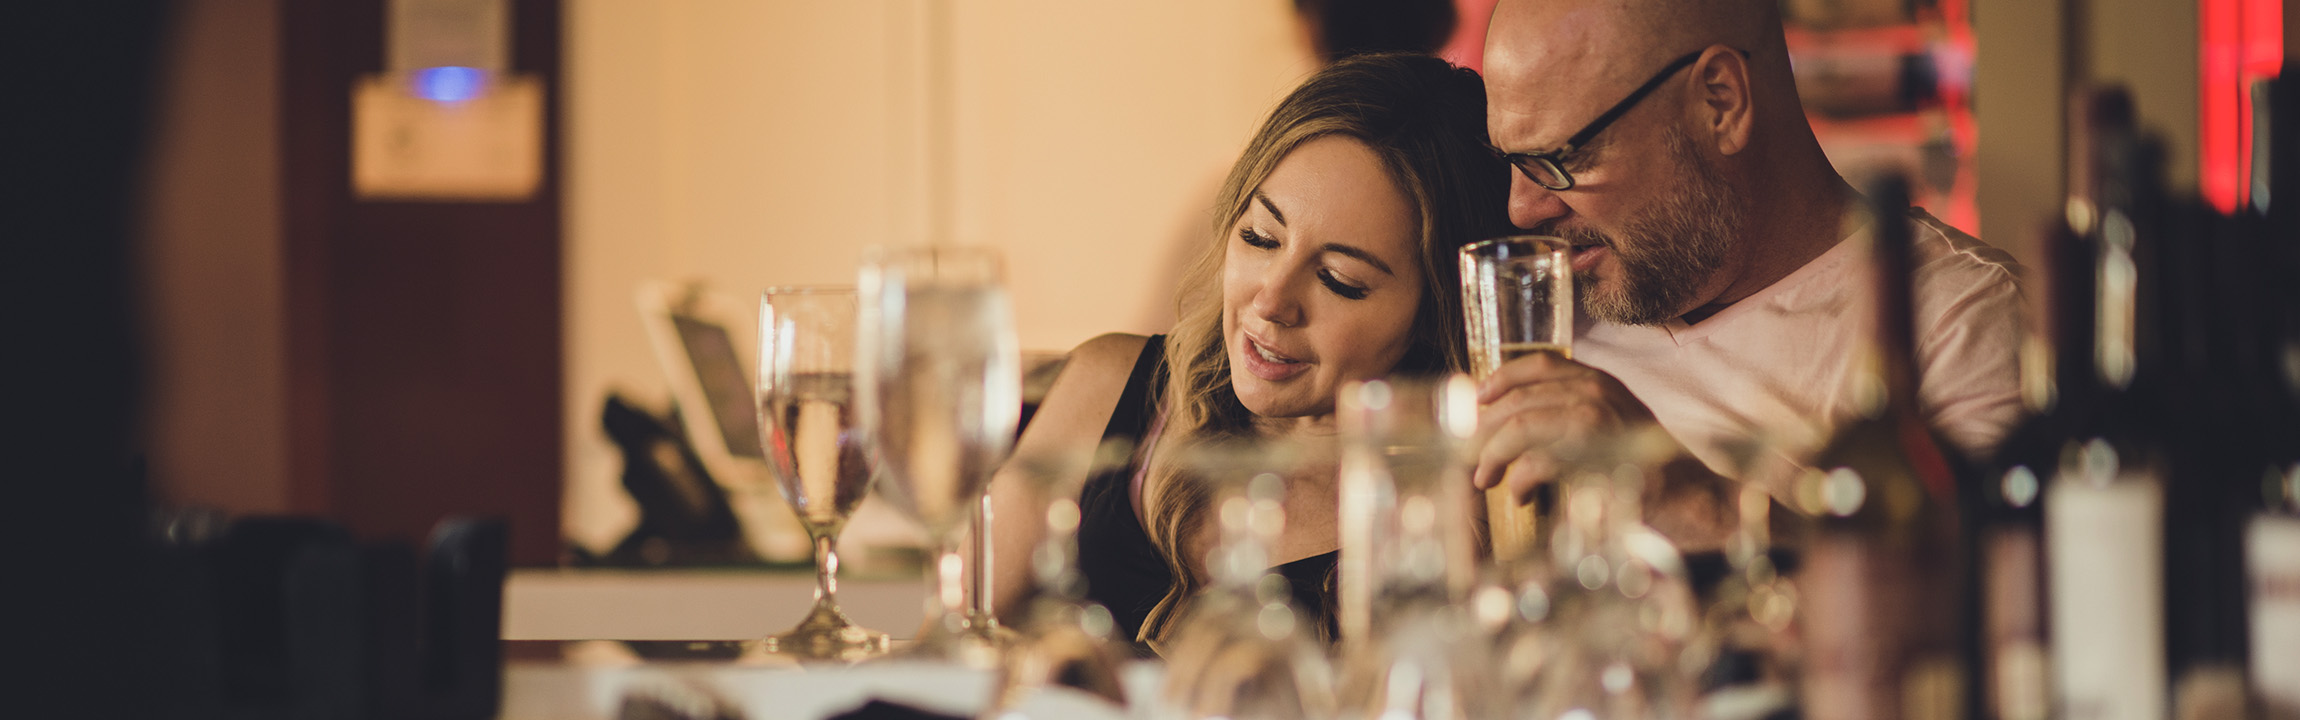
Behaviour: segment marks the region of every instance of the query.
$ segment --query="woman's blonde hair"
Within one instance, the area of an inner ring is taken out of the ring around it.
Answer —
[[[1378,54],[1347,57],[1312,76],[1277,105],[1231,170],[1216,199],[1211,240],[1179,284],[1177,322],[1168,337],[1163,368],[1165,425],[1152,457],[1143,492],[1147,533],[1176,580],[1142,625],[1140,640],[1164,638],[1180,604],[1203,584],[1181,552],[1202,524],[1211,490],[1171,462],[1190,444],[1251,436],[1255,419],[1234,394],[1223,334],[1221,273],[1231,229],[1246,210],[1252,194],[1288,153],[1306,142],[1328,136],[1351,137],[1373,151],[1416,213],[1418,261],[1424,282],[1406,352],[1394,373],[1438,373],[1462,368],[1466,357],[1456,253],[1461,245],[1507,231],[1508,166],[1492,152],[1485,130],[1485,99],[1477,74],[1425,55]]]

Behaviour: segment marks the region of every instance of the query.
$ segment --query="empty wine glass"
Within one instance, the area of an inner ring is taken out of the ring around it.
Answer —
[[[1061,453],[1048,457],[1017,458],[1008,465],[1009,478],[1024,481],[1034,515],[1009,522],[1041,522],[1044,534],[1028,560],[1033,584],[1021,602],[1024,610],[1016,641],[1005,652],[990,710],[981,717],[1011,718],[1033,695],[1049,687],[1065,687],[1124,708],[1128,702],[1119,672],[1131,653],[1114,640],[1116,623],[1109,610],[1086,596],[1086,580],[1077,567],[1077,531],[1083,518],[1079,498],[1085,478],[1125,465],[1131,454],[1132,443],[1116,439],[1105,442],[1090,458],[1084,453]]]
[[[1186,602],[1170,641],[1161,646],[1168,671],[1155,717],[1176,719],[1315,718],[1334,716],[1335,700],[1331,668],[1313,625],[1291,601],[1291,586],[1286,577],[1272,570],[1273,555],[1284,526],[1285,475],[1298,469],[1301,450],[1287,445],[1214,444],[1188,450],[1183,462],[1191,472],[1213,486],[1211,513],[1219,524],[1220,542],[1205,558],[1209,585]]]
[[[890,635],[853,624],[835,602],[838,561],[836,538],[869,489],[871,477],[853,421],[853,342],[857,300],[852,288],[771,288],[762,295],[760,314],[759,410],[765,449],[780,489],[812,540],[817,568],[816,600],[809,614],[793,629],[758,641],[759,650],[801,658],[854,661],[882,654],[889,649]]]
[[[1524,620],[1543,626],[1529,637],[1544,641],[1535,658],[1512,657],[1512,653],[1530,648],[1504,648],[1502,668],[1529,670],[1531,675],[1501,677],[1517,717],[1658,718],[1690,716],[1693,683],[1682,652],[1697,623],[1697,609],[1682,561],[1666,540],[1639,522],[1649,457],[1664,440],[1657,434],[1632,432],[1592,446],[1577,459],[1580,469],[1566,480],[1561,499],[1561,521],[1550,544],[1553,573],[1540,595],[1540,619],[1528,613]]]
[[[923,527],[939,551],[930,569],[933,586],[928,627],[919,639],[918,652],[984,667],[994,664],[1002,635],[996,626],[967,613],[966,562],[960,549],[989,479],[1011,448],[1021,409],[1020,357],[999,255],[985,248],[909,247],[868,250],[859,279],[860,329],[857,340],[859,410],[874,465],[882,474],[881,495]]]
[[[1468,529],[1471,497],[1466,449],[1477,422],[1476,386],[1465,374],[1439,378],[1374,380],[1345,384],[1336,398],[1337,418],[1343,449],[1341,474],[1342,574],[1345,651],[1339,701],[1346,715],[1387,720],[1487,718],[1493,700],[1491,663],[1467,598],[1477,561]]]

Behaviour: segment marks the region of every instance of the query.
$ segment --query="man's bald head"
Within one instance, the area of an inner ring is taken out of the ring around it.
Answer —
[[[1773,89],[1793,91],[1777,0],[1500,0],[1489,24],[1484,68],[1490,91],[1497,96],[1539,94],[1541,106],[1581,112],[1584,119],[1615,100],[1676,57],[1719,44],[1750,53],[1749,65],[1759,94]]]
[[[1599,65],[1633,64],[1650,68],[1679,55],[1718,43],[1754,53],[1782,49],[1782,26],[1776,0],[1500,0],[1488,25],[1488,69],[1498,64],[1512,66],[1587,55],[1611,61]],[[1646,74],[1650,69],[1623,68],[1617,72],[1624,77]]]

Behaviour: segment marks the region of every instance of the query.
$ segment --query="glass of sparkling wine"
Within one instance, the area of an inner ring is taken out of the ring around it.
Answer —
[[[779,487],[813,541],[818,583],[813,609],[794,629],[758,641],[760,650],[802,659],[856,661],[886,653],[890,643],[889,634],[854,625],[836,605],[837,536],[868,491],[872,475],[853,424],[854,346],[856,298],[853,288],[793,287],[767,289],[761,298],[758,403],[765,446]]]
[[[1571,359],[1574,312],[1569,243],[1559,237],[1518,234],[1464,246],[1458,253],[1471,371],[1481,383],[1509,360],[1536,352],[1550,352]],[[1486,502],[1495,558],[1504,562],[1514,558],[1535,540],[1539,513],[1535,505],[1519,505],[1505,487],[1497,486],[1487,492]]]
[[[858,284],[861,330],[857,337],[858,401],[872,459],[881,473],[881,494],[924,528],[939,550],[930,570],[935,592],[929,607],[930,623],[918,643],[918,652],[982,667],[995,661],[1002,634],[985,613],[967,613],[966,560],[961,550],[969,526],[976,517],[986,485],[1011,448],[1021,409],[1020,355],[999,256],[990,249],[955,247],[874,248],[866,253]]]

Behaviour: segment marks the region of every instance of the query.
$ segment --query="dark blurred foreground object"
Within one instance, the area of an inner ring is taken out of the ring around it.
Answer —
[[[339,526],[323,520],[285,517],[240,519],[214,534],[176,532],[180,524],[164,521],[159,578],[162,632],[154,644],[163,661],[157,677],[165,717],[234,720],[402,719],[479,720],[496,716],[502,698],[501,609],[508,550],[507,526],[499,520],[451,519],[439,524],[422,556],[403,544],[359,545]]]
[[[0,539],[10,551],[8,621],[0,627],[11,661],[0,713],[8,717],[164,717],[166,683],[155,589],[158,574],[139,530],[145,508],[143,474],[132,459],[142,399],[132,304],[136,180],[146,142],[155,57],[168,16],[168,2],[130,0],[104,3],[7,3],[0,11],[0,55],[9,69],[10,100],[1,108],[0,171],[8,197],[0,203],[0,227],[6,227],[5,260],[0,262],[0,296],[5,296],[10,407],[22,413],[4,435],[6,502],[0,511]]]
[[[1330,63],[1352,55],[1385,52],[1432,54],[1447,44],[1459,20],[1452,0],[1294,0],[1295,9],[1308,28],[1314,48],[1323,62]]]
[[[723,491],[677,426],[613,393],[604,402],[601,419],[604,429],[620,451],[624,461],[622,485],[639,507],[640,519],[636,527],[607,554],[595,557],[575,548],[573,564],[580,566],[650,566],[739,564],[758,562]]]
[[[832,716],[831,720],[958,720],[956,716],[916,708],[908,705],[881,700],[873,699],[851,711]]]

